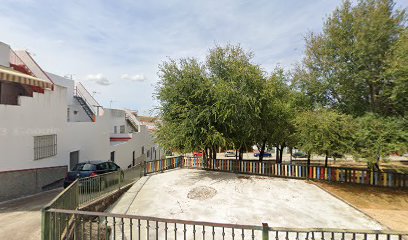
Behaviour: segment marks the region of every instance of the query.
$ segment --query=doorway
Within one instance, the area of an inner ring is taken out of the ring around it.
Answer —
[[[110,154],[110,160],[113,162],[115,162],[115,151],[112,151]]]
[[[74,152],[70,152],[70,170],[74,169],[72,168],[74,167],[78,164],[79,160],[79,151],[72,151]]]

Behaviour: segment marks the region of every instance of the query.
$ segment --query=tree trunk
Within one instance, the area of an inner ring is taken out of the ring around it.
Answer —
[[[308,155],[307,160],[307,166],[310,166],[311,159],[311,155],[309,151],[307,154]]]
[[[213,159],[216,159],[217,157],[217,152],[216,147],[213,147]]]
[[[329,166],[328,165],[328,151],[326,151],[325,160],[325,167]]]
[[[244,151],[243,147],[240,147],[239,152],[239,160],[242,161],[243,159],[243,149]]]
[[[275,160],[276,158],[276,163],[279,163],[279,158],[280,160],[279,155],[279,147],[277,144],[276,149],[276,155]]]
[[[261,148],[259,154],[259,161],[263,161],[263,156],[265,151],[266,141],[267,140],[263,140]]]
[[[236,149],[235,152],[235,159],[238,160],[238,149]]]
[[[280,155],[279,156],[279,160],[280,158],[279,163],[282,163],[283,157],[284,144],[283,146],[282,144],[279,150]]]
[[[380,156],[377,156],[377,161],[376,159],[375,168],[378,170],[376,171],[381,171],[379,163],[380,161]]]
[[[290,155],[290,163],[292,163],[292,157],[293,151],[293,147],[289,147]]]

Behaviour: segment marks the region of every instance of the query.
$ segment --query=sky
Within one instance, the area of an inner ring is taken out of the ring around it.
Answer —
[[[0,0],[0,41],[8,44],[14,49],[24,49],[30,52],[44,70],[82,82],[100,103],[105,107],[133,109],[144,115],[152,115],[158,103],[154,98],[155,87],[158,80],[158,65],[170,58],[195,57],[203,61],[209,49],[216,45],[239,44],[246,50],[254,53],[254,63],[261,65],[265,72],[271,72],[278,64],[288,70],[302,59],[304,48],[304,38],[308,32],[320,32],[324,21],[342,0],[211,0],[204,1],[178,0],[143,1],[131,0],[110,1],[106,0],[72,0],[68,1],[40,0]],[[396,1],[397,7],[408,7],[408,0]]]

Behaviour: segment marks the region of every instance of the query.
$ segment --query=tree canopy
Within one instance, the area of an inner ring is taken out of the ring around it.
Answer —
[[[159,113],[161,121],[157,135],[158,142],[166,148],[183,152],[204,151],[207,157],[214,157],[219,148],[243,151],[256,145],[261,153],[260,161],[265,150],[276,147],[276,162],[282,161],[283,147],[298,148],[310,154],[326,155],[326,158],[346,154],[353,154],[356,159],[363,159],[372,166],[389,155],[396,153],[401,154],[408,151],[408,122],[407,118],[408,102],[408,34],[405,10],[396,9],[393,0],[360,0],[353,4],[350,0],[346,0],[326,19],[321,33],[309,33],[305,40],[306,49],[303,60],[291,71],[277,66],[271,73],[267,73],[253,61],[254,53],[246,51],[239,45],[216,46],[209,51],[205,59],[201,61],[195,58],[169,59],[159,66],[160,81],[157,87],[156,96],[159,102]]]

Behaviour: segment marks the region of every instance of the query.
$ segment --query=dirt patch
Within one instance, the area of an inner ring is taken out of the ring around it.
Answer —
[[[378,221],[385,226],[393,230],[402,231],[408,231],[408,191],[406,190],[383,188],[367,186],[333,183],[316,182],[317,185],[323,188],[347,202]]]
[[[250,179],[250,176],[239,176],[236,178],[241,179]]]
[[[204,200],[209,199],[213,197],[217,194],[217,190],[211,187],[205,186],[198,186],[200,187],[196,187],[189,191],[188,195],[187,196],[188,198],[198,200]]]

